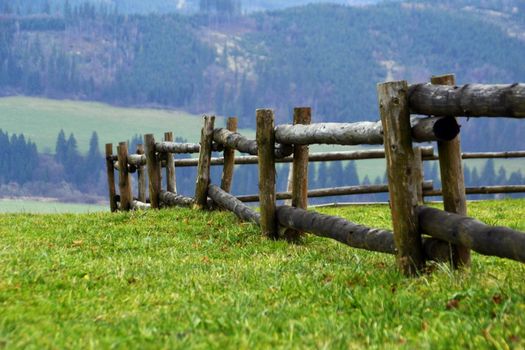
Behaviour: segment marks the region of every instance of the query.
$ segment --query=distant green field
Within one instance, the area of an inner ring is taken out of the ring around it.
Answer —
[[[0,213],[43,213],[47,214],[60,213],[89,213],[109,210],[108,206],[96,205],[65,203],[45,201],[8,199],[0,199]]]
[[[92,132],[97,131],[102,151],[102,145],[111,142],[116,144],[120,141],[128,140],[135,134],[153,133],[160,139],[166,131],[173,131],[175,136],[181,136],[194,143],[199,140],[202,121],[199,116],[180,111],[115,107],[100,103],[23,97],[0,98],[0,128],[10,133],[22,133],[36,143],[40,152],[54,153],[57,135],[62,128],[67,136],[72,132],[76,137],[80,151],[87,151]],[[224,121],[220,117],[216,124],[223,125]]]

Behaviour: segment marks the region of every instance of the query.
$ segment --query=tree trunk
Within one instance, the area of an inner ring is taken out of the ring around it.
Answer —
[[[204,119],[204,125],[201,134],[201,148],[199,157],[199,161],[196,185],[195,194],[195,206],[200,209],[205,209],[207,206],[207,194],[210,181],[210,165],[212,149],[213,136],[215,116],[206,116]]]
[[[208,193],[211,199],[220,207],[224,209],[228,210],[232,212],[239,218],[243,221],[253,222],[260,225],[260,214],[256,212],[244,204],[232,195],[219,188],[219,187],[214,185],[210,185],[209,188]]]

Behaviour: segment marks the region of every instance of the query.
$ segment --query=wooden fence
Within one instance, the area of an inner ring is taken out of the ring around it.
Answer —
[[[128,154],[126,142],[119,143],[115,157],[111,143],[106,145],[106,154],[111,211],[181,206],[208,209],[217,206],[235,213],[240,219],[258,224],[263,234],[271,238],[297,239],[305,232],[331,238],[354,247],[397,255],[398,266],[406,275],[413,275],[422,269],[426,260],[448,261],[455,267],[470,265],[470,248],[482,254],[498,256],[525,262],[525,234],[508,228],[487,226],[467,216],[466,194],[525,192],[525,185],[465,188],[461,159],[513,157],[525,157],[525,151],[494,153],[461,153],[457,116],[525,118],[525,85],[467,85],[460,87],[454,86],[454,76],[432,77],[431,83],[408,86],[405,81],[378,84],[378,97],[381,122],[335,123],[311,123],[311,109],[296,107],[292,125],[275,125],[272,109],[256,110],[256,140],[251,140],[238,133],[236,118],[228,119],[227,128],[214,128],[215,116],[205,116],[199,145],[174,143],[172,133],[165,133],[163,142],[156,142],[152,134],[144,135],[145,147],[139,145],[136,154]],[[389,192],[393,232],[361,226],[344,219],[307,211],[308,197]],[[308,190],[308,163],[317,161],[367,159],[386,158],[388,184]],[[234,164],[259,164],[259,194],[234,197],[230,193]],[[194,197],[179,196],[176,190],[175,167],[198,166]],[[309,144],[368,145],[384,144],[384,149],[345,152],[309,153]],[[426,160],[439,160],[442,185],[442,190],[433,189],[432,184],[424,181],[422,163]],[[291,163],[291,192],[276,193],[276,163]],[[424,196],[442,195],[445,211],[424,207]],[[210,183],[210,168],[214,165],[224,165],[220,187]],[[438,142],[438,156],[434,155],[432,147],[414,147],[413,142]],[[138,196],[133,198],[130,173],[138,173]],[[198,153],[199,159],[174,159],[173,154]],[[260,201],[260,214],[242,202]],[[114,169],[119,171],[119,195],[116,194]],[[276,206],[279,199],[291,199],[291,206]],[[166,191],[161,188],[163,168],[166,174]],[[223,158],[212,158],[212,151],[223,151]],[[148,176],[149,198],[146,198],[146,169]],[[251,155],[236,158],[235,151]],[[411,114],[422,114],[433,117],[415,117]]]

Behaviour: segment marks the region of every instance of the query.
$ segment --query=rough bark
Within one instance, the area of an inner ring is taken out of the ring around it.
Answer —
[[[413,141],[418,142],[441,141],[446,141],[453,140],[460,132],[460,127],[455,118],[451,117],[430,117],[426,118],[411,118],[412,134]]]
[[[146,203],[146,178],[145,174],[144,167],[143,165],[139,165],[138,167],[137,165],[138,193],[138,201]],[[140,145],[137,145],[137,155],[144,155],[145,152],[144,147],[142,144],[138,144]],[[130,156],[128,156],[128,161],[129,163]]]
[[[200,151],[200,144],[186,143],[164,142],[157,142],[155,145],[155,150],[160,153],[165,153],[167,152],[172,153],[181,154],[188,153],[186,154],[199,153]]]
[[[133,200],[131,203],[131,210],[146,210],[151,208],[151,205],[147,203],[137,200]]]
[[[194,205],[195,201],[193,198],[187,197],[170,192],[165,191],[161,191],[159,197],[162,207],[172,207],[176,206],[183,207],[191,207]]]
[[[120,210],[129,211],[131,207],[131,201],[133,200],[131,184],[131,176],[128,171],[127,160],[128,151],[128,147],[126,142],[120,142],[117,149],[118,153],[119,171],[119,181],[120,203]]]
[[[417,198],[419,206],[424,204],[424,197],[423,193],[424,189],[424,174],[423,159],[421,149],[418,147],[414,147],[414,176],[416,177],[415,182],[417,185],[416,189],[417,193]]]
[[[109,143],[105,145],[106,165],[108,185],[108,193],[111,213],[117,211],[118,206],[117,205],[116,194],[115,177],[114,173],[113,156],[113,144]]]
[[[244,204],[232,195],[223,190],[215,185],[210,185],[208,192],[209,197],[221,208],[228,210],[234,213],[237,217],[243,221],[253,222],[260,225],[260,214],[256,212]]]
[[[277,224],[275,216],[275,211],[276,205],[275,201],[276,193],[275,181],[276,177],[275,164],[275,145],[274,116],[273,111],[269,109],[258,109],[256,112],[256,138],[258,149],[259,192],[260,202],[260,208],[261,216],[260,223],[262,234],[271,238],[278,238]]]
[[[417,178],[413,169],[414,161],[407,91],[408,87],[406,80],[379,84],[377,89],[381,119],[384,131],[385,147],[389,185],[389,192],[395,243],[398,250],[397,258],[400,269],[407,275],[415,275],[424,265],[424,260],[421,242],[421,237],[418,231],[417,202]]]
[[[417,84],[410,86],[409,92],[409,101],[411,111],[416,114],[444,116],[455,116],[478,117],[482,116],[491,117],[502,117],[525,118],[525,84],[497,85],[473,84],[469,84],[461,86],[452,86],[428,84]]]
[[[418,207],[419,227],[421,233],[455,244],[464,246],[473,250],[481,254],[501,257],[519,261],[525,263],[525,233],[505,227],[489,226],[472,218],[427,207]]]
[[[224,154],[224,159],[223,157],[224,163],[223,170],[221,178],[221,189],[227,192],[231,192],[232,181],[234,172],[235,158],[235,148],[225,147],[223,154]],[[228,118],[227,123],[227,129],[232,132],[237,132],[237,118],[233,117],[232,118]]]
[[[254,140],[249,140],[244,136],[236,132],[234,132],[224,128],[214,129],[213,138],[214,142],[218,143],[228,148],[237,150],[243,153],[247,153],[253,155],[257,155],[257,142]]]
[[[149,195],[152,209],[157,209],[160,207],[159,202],[159,197],[161,189],[161,167],[160,160],[156,152],[155,147],[155,140],[153,134],[144,134],[144,139],[146,151],[147,167],[149,183]]]
[[[465,184],[461,152],[461,144],[459,133],[454,139],[447,141],[438,141],[438,150],[443,196],[444,207],[445,211],[467,216],[467,207],[465,189]],[[451,246],[451,253],[456,259],[453,263],[454,268],[469,266],[471,261],[470,250],[462,246]],[[455,75],[445,75],[443,76],[436,76],[431,78],[431,83],[438,85],[455,85]],[[454,117],[449,117],[455,119]]]
[[[201,132],[201,144],[200,142],[201,149],[199,159],[195,192],[195,206],[200,209],[205,209],[207,206],[207,194],[210,181],[210,165],[212,149],[213,136],[215,116],[204,116],[204,125]]]

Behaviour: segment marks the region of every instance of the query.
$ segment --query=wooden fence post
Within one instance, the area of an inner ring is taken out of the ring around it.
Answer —
[[[235,154],[235,149],[225,147],[223,154],[224,156],[224,162],[222,175],[221,180],[221,189],[229,193],[231,192],[232,181],[233,177],[234,170]],[[237,132],[238,121],[236,117],[231,117],[227,119],[227,129],[232,132]]]
[[[460,135],[458,135],[452,141],[438,141],[438,150],[441,178],[444,207],[445,211],[465,216],[467,215],[466,197],[464,176],[462,163]],[[454,267],[470,266],[470,250],[463,246],[451,245],[451,255]],[[430,79],[432,84],[441,85],[455,85],[455,76],[452,74],[440,76],[434,76]]]
[[[294,145],[293,161],[292,166],[292,194],[291,205],[294,207],[306,210],[308,205],[308,169],[309,147],[308,145]],[[311,123],[311,108],[307,107],[294,108],[294,124],[304,124],[306,125]],[[286,239],[291,241],[298,240],[303,233],[301,231],[289,229],[285,231],[285,235]]]
[[[274,115],[272,109],[256,109],[256,138],[258,149],[259,185],[259,194],[261,218],[260,223],[262,233],[268,237],[273,238],[278,238],[278,233],[276,215],[276,191],[275,148]]]
[[[167,159],[166,164],[166,176],[167,190],[168,192],[177,193],[176,184],[176,179],[174,159],[172,153],[166,152]],[[173,132],[166,132],[164,135],[164,140],[167,142],[173,142]]]
[[[120,203],[120,209],[124,211],[129,211],[131,208],[131,203],[133,199],[131,184],[131,176],[129,172],[127,159],[128,155],[128,149],[127,142],[120,142],[117,149],[118,153],[119,173],[119,181]]]
[[[115,184],[114,166],[113,157],[113,144],[109,143],[105,145],[106,165],[107,171],[108,189],[110,208],[111,212],[117,211],[116,191]]]
[[[413,147],[414,153],[414,174],[416,178],[415,182],[417,185],[417,196],[418,204],[423,206],[424,202],[423,186],[424,182],[424,171],[422,151],[420,147]]]
[[[149,183],[149,192],[151,207],[153,209],[158,209],[160,206],[159,196],[161,191],[161,163],[155,149],[155,140],[153,134],[145,134],[144,138],[146,153],[147,167]]]
[[[146,203],[146,178],[143,165],[139,165],[138,167],[137,165],[138,195],[138,200],[141,202]],[[138,144],[137,147],[136,153],[140,155],[144,155],[145,153],[143,144]]]
[[[418,231],[417,198],[417,184],[414,168],[414,153],[412,147],[412,141],[408,100],[408,85],[406,81],[397,81],[379,84],[377,88],[379,106],[384,134],[384,143],[387,165],[389,192],[395,244],[396,244],[398,265],[405,275],[415,275],[424,265],[424,260],[421,237]]]
[[[198,169],[195,193],[195,208],[203,209],[207,207],[208,188],[210,183],[210,176],[211,160],[213,137],[215,116],[204,116],[204,125],[201,131],[200,151],[199,158]]]

